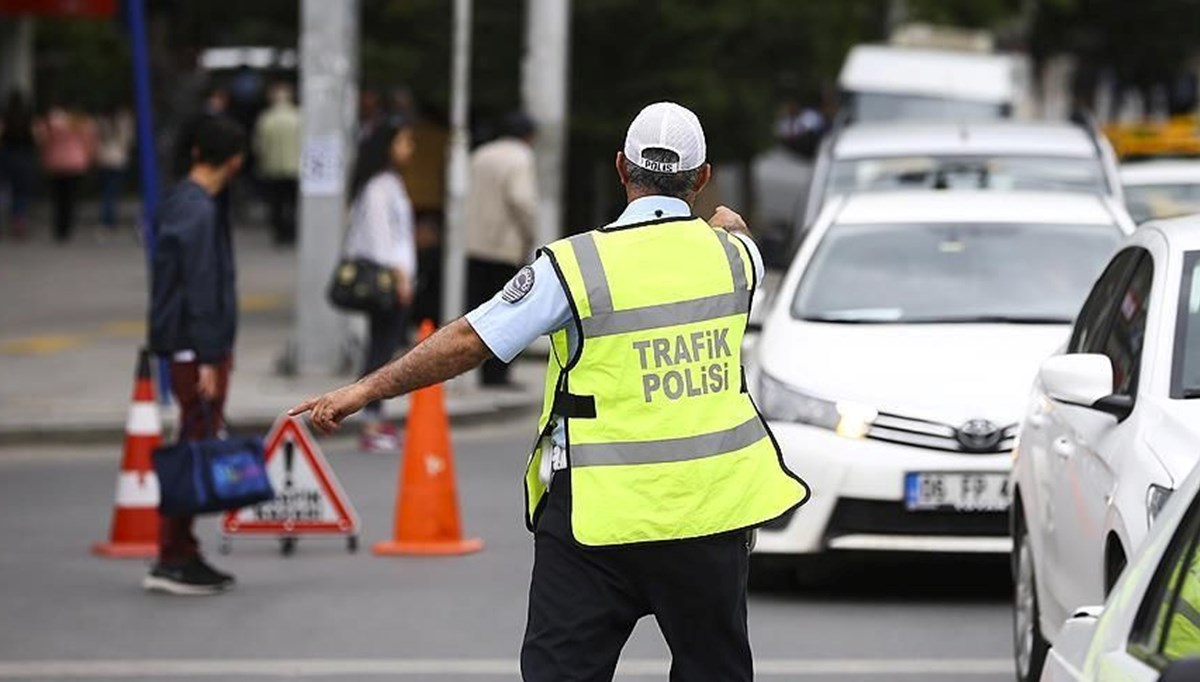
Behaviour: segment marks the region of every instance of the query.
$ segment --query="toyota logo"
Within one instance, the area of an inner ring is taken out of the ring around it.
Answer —
[[[1001,440],[1003,435],[1000,427],[991,421],[984,419],[971,419],[964,424],[957,430],[957,439],[964,449],[974,452],[985,452],[994,450]]]

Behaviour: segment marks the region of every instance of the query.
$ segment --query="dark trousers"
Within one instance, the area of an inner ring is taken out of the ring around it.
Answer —
[[[294,178],[268,178],[263,181],[267,199],[274,243],[278,245],[294,244],[296,237],[296,222],[298,191],[298,180]]]
[[[362,376],[369,374],[390,362],[396,354],[407,342],[407,309],[397,306],[390,311],[371,313],[369,317],[369,337],[365,355]],[[368,417],[374,419],[380,419],[382,407],[378,400],[365,406],[365,412]]]
[[[118,219],[118,207],[124,182],[124,168],[102,167],[97,170],[101,186],[101,210],[100,221],[102,225],[111,230],[116,228]]]
[[[227,359],[218,365],[217,394],[213,400],[202,399],[197,390],[199,372],[197,363],[172,361],[170,368],[170,374],[173,394],[180,409],[179,440],[198,440],[215,436],[223,426],[224,407],[227,395],[231,362]],[[199,544],[193,532],[194,516],[171,517],[160,516],[160,535],[159,562],[166,564],[179,564],[199,557]]]
[[[75,223],[77,194],[81,176],[76,174],[58,174],[50,176],[50,189],[53,205],[53,214],[54,236],[57,242],[66,242],[71,238]]]
[[[653,614],[672,654],[670,682],[709,680],[748,682],[753,679],[753,665],[747,630],[746,588],[749,554],[748,532],[738,532],[708,538],[642,546],[585,549],[576,544],[570,535],[565,476],[558,475],[535,534],[535,555],[529,599],[529,611],[520,664],[524,682],[606,682],[612,680],[620,652],[639,618]]]
[[[517,274],[519,267],[511,264],[472,258],[468,259],[467,305],[469,311],[489,300],[505,286],[509,280]],[[481,380],[483,385],[502,385],[509,382],[509,365],[495,358],[491,358],[483,363],[481,370]]]

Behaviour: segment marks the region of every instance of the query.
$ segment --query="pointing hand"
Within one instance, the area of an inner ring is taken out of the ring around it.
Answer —
[[[289,416],[297,416],[308,412],[310,422],[319,433],[327,435],[338,429],[345,418],[362,409],[368,401],[365,388],[355,383],[317,397],[311,398],[292,408],[288,412]]]

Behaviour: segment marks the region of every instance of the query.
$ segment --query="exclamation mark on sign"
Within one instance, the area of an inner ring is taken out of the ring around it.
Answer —
[[[284,450],[285,482],[284,486],[286,491],[293,489],[293,475],[294,453],[294,444],[292,440],[285,441]]]

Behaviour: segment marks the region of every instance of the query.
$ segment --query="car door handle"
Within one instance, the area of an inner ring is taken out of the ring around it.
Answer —
[[[1051,448],[1055,454],[1064,459],[1071,457],[1075,451],[1075,444],[1070,439],[1063,437],[1054,439]]]

